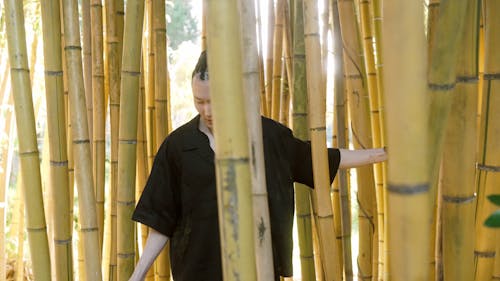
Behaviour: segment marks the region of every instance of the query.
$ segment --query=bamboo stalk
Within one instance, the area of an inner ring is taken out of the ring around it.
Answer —
[[[303,0],[294,0],[295,7],[294,8],[295,14],[293,18],[294,22],[293,51],[293,91],[294,93],[292,107],[293,105],[292,124],[295,137],[304,140],[309,140],[307,117],[308,114],[305,58],[304,25],[303,18]],[[311,190],[303,185],[295,183],[296,215],[299,242],[301,269],[301,280],[308,281],[316,280],[316,274],[314,265],[313,238],[311,219]]]
[[[265,116],[269,116],[269,112],[267,106],[266,86],[265,75],[264,65],[263,50],[263,46],[262,39],[263,41],[262,32],[261,8],[260,1],[254,1],[256,6],[255,10],[256,18],[257,31],[258,51],[259,72],[260,84],[260,88],[261,92],[260,94],[261,110],[261,114]]]
[[[253,231],[251,185],[248,133],[245,117],[241,112],[245,112],[245,103],[243,97],[237,94],[243,91],[242,78],[241,40],[238,7],[236,1],[208,0],[207,27],[207,49],[211,51],[207,61],[210,71],[210,79],[212,110],[214,121],[214,132],[216,156],[217,194],[221,243],[221,251],[224,280],[256,280],[256,269]]]
[[[207,40],[206,36],[207,32],[207,16],[206,18],[207,12],[207,0],[202,0],[202,21],[201,40],[201,50],[206,50],[207,44]]]
[[[477,160],[478,186],[478,204],[476,212],[476,235],[475,256],[474,260],[475,268],[475,280],[487,280],[491,278],[494,272],[494,259],[496,252],[496,230],[484,226],[484,221],[495,209],[494,205],[486,199],[487,195],[500,193],[500,177],[498,172],[500,168],[500,147],[497,145],[500,139],[499,107],[500,103],[500,81],[497,76],[500,71],[500,55],[498,51],[500,48],[500,41],[496,32],[500,27],[500,19],[498,14],[500,7],[498,1],[483,1],[484,35],[484,80],[483,89],[482,120],[480,130],[480,149]]]
[[[384,2],[383,45],[385,100],[387,111],[387,143],[390,148],[388,168],[387,205],[387,242],[391,255],[388,266],[390,278],[396,280],[427,280],[429,275],[428,256],[429,258],[430,227],[429,220],[432,207],[429,196],[428,146],[421,140],[427,140],[427,111],[425,95],[426,67],[425,37],[423,27],[423,8],[421,3],[415,2],[390,1]],[[405,35],[412,34],[411,38]]]
[[[368,191],[365,196],[361,196],[358,191],[358,198],[365,198],[366,201],[361,204],[360,200],[360,233],[360,253],[358,256],[358,271],[360,276],[360,280],[372,279],[376,274],[372,271],[378,267],[373,264],[378,255],[378,228],[375,213],[377,211],[376,200],[376,190],[383,188],[383,168],[381,163],[374,164],[374,171],[375,189],[366,190],[363,186],[361,192]],[[374,38],[371,12],[373,9],[371,1],[360,1],[361,26],[361,30],[364,40],[362,41],[365,61],[365,68],[370,109],[371,134],[372,147],[381,147],[381,131],[380,116],[381,108],[379,100],[377,73],[375,63],[375,51],[373,42]],[[367,237],[363,238],[362,233],[366,233]],[[365,230],[361,230],[362,224]],[[364,221],[363,225],[361,221]]]
[[[377,233],[375,234],[374,245],[373,249],[378,249],[378,253],[373,262],[373,280],[382,280],[387,276],[388,256],[388,251],[387,245],[384,241],[386,234],[385,228],[386,228],[386,191],[387,184],[386,180],[387,176],[387,163],[375,164],[375,169],[379,169],[378,166],[381,165],[381,180],[376,182]],[[383,73],[382,40],[382,24],[383,20],[382,13],[382,0],[372,0],[373,20],[373,25],[375,40],[375,62],[377,77],[377,87],[379,108],[380,142],[380,146],[385,147],[386,143],[385,104],[384,105],[385,95]]]
[[[127,280],[131,275],[134,268],[135,254],[134,223],[130,220],[135,204],[135,193],[137,126],[137,116],[138,112],[137,105],[140,77],[141,40],[144,11],[144,2],[137,0],[134,1],[128,0],[126,10],[127,17],[125,23],[124,32],[123,47],[128,52],[123,52],[120,109],[120,124],[127,124],[120,126],[119,132],[118,167],[118,184],[119,188],[117,194],[117,244],[118,266],[118,280]]]
[[[266,73],[265,78],[266,99],[267,105],[266,103],[267,111],[267,117],[272,117],[272,94],[273,68],[273,62],[275,58],[274,55],[274,45],[275,23],[275,9],[274,0],[268,0],[267,2],[268,6],[267,11],[268,15],[267,24],[268,22],[267,39],[267,52],[265,68]]]
[[[91,153],[90,142],[88,133],[87,114],[85,110],[85,96],[82,67],[82,63],[77,3],[75,1],[65,0],[63,3],[63,7],[65,38],[65,46],[66,68],[68,72],[69,101],[71,117],[71,131],[75,164],[75,179],[78,190],[80,229],[81,238],[85,246],[83,250],[85,258],[85,271],[86,277],[90,280],[102,280],[100,261],[100,256],[99,235],[97,229],[97,219],[95,197],[90,155]]]
[[[439,18],[437,20],[434,34],[438,39],[430,46],[428,77],[428,91],[430,99],[430,116],[429,120],[430,136],[429,143],[433,144],[430,148],[431,165],[430,166],[431,186],[430,199],[434,206],[436,212],[439,212],[436,203],[437,186],[440,160],[442,156],[444,133],[451,106],[452,91],[455,85],[456,75],[456,66],[459,42],[463,33],[463,20],[465,13],[467,1],[449,1],[443,0],[440,4]],[[440,256],[440,249],[436,247],[436,238],[437,222],[436,218],[440,215],[436,215],[431,217],[433,224],[431,236],[430,277],[440,273],[440,262],[435,258]],[[434,270],[437,266],[438,270]]]
[[[283,42],[283,34],[284,16],[285,0],[277,0],[276,4],[276,8],[274,26],[273,53],[272,78],[269,82],[272,84],[271,89],[272,92],[271,97],[271,118],[275,120],[279,120],[280,110],[280,90],[282,75],[282,64]]]
[[[428,64],[432,63],[431,62],[431,56],[430,56],[436,37],[435,35],[436,31],[437,22],[439,17],[440,11],[440,1],[442,0],[428,0],[428,5],[426,6],[427,10],[427,29],[426,31],[428,44],[427,45],[427,50],[429,55],[428,58]]]
[[[168,77],[167,44],[167,40],[166,36],[167,30],[165,14],[165,3],[162,1],[153,1],[152,6],[153,13],[151,34],[153,39],[154,63],[154,112],[155,118],[154,122],[155,128],[155,142],[156,146],[153,151],[157,151],[168,133],[168,129],[171,125],[169,121],[170,109],[170,103],[168,95],[170,85]],[[160,254],[157,260],[157,281],[166,280],[170,280],[170,268],[169,247],[165,247]]]
[[[170,102],[168,98],[169,87],[167,55],[167,41],[166,34],[167,30],[165,14],[165,3],[161,1],[153,1],[153,27],[154,37],[153,35],[154,43],[153,49],[155,54],[154,59],[154,87],[155,109],[155,118],[156,122],[155,126],[157,145],[157,150],[168,133],[168,129],[170,125],[168,121],[170,113]]]
[[[64,107],[64,91],[62,78],[62,54],[60,36],[61,32],[60,9],[60,2],[52,0],[43,0],[41,4],[42,17],[43,21],[45,76],[45,82],[47,106],[48,132],[49,141],[48,145],[50,152],[50,172],[51,180],[50,191],[52,200],[52,204],[54,204],[52,217],[53,223],[53,234],[55,253],[55,276],[57,280],[72,280],[73,272],[72,249],[72,235],[70,209],[70,205],[72,201],[70,197],[68,172],[67,149],[66,128],[65,130],[66,119]]]
[[[89,131],[89,136],[92,136],[93,132],[93,112],[92,91],[93,87],[92,70],[92,33],[90,24],[82,24],[82,41],[83,63],[84,84],[86,101],[87,115]],[[91,23],[91,0],[82,0],[81,4],[82,22],[87,23]],[[62,32],[64,33],[64,29]]]
[[[366,69],[363,53],[359,27],[356,20],[354,3],[350,1],[339,2],[339,15],[342,32],[342,41],[344,44],[344,64],[350,116],[350,123],[353,137],[352,140],[355,149],[367,148],[372,146],[372,134],[370,117],[369,112],[370,107],[369,100],[369,90],[371,89],[366,87],[366,80],[370,79],[372,90],[375,90],[376,81],[371,78],[367,78]],[[366,217],[365,225],[361,224],[360,231],[360,239],[363,241],[361,250],[369,252],[371,257],[371,247],[370,243],[373,238],[373,233],[370,229],[371,224],[369,221],[373,213],[372,202],[375,197],[374,193],[375,187],[374,183],[373,170],[371,166],[357,168],[358,196],[358,201],[360,204],[360,211],[361,215]],[[353,278],[352,267],[351,261],[352,257],[349,238],[351,233],[349,205],[349,201],[345,199],[341,200],[342,214],[342,231],[344,260],[346,276],[349,280]],[[363,267],[361,273],[371,277],[371,262],[366,259]],[[341,197],[347,198],[348,193],[341,189]],[[366,15],[368,7],[361,7],[360,10],[365,10]],[[369,236],[363,239],[364,234]]]
[[[18,180],[16,184],[17,196],[16,212],[18,217],[17,234],[16,234],[18,246],[17,250],[16,269],[16,275],[15,281],[24,281],[24,242],[25,234],[24,229],[25,213],[24,211],[25,209],[23,197],[24,197],[23,190],[23,185],[21,171]]]
[[[441,170],[442,210],[442,255],[444,280],[474,280],[474,250],[475,232],[470,230],[474,228],[475,212],[475,174],[474,165],[476,158],[477,124],[476,120],[477,108],[477,56],[478,46],[477,41],[479,24],[478,19],[478,1],[468,1],[467,14],[464,19],[464,35],[462,39],[457,65],[457,85],[453,95],[448,127],[446,132]]]
[[[96,202],[97,220],[99,232],[99,245],[102,245],[104,226],[104,200],[105,160],[105,110],[104,77],[103,45],[102,0],[91,0],[91,33],[92,37],[91,41],[92,53],[92,92],[93,114],[92,152],[94,183]]]
[[[250,155],[253,204],[253,221],[254,243],[256,259],[257,280],[274,280],[274,262],[273,260],[271,231],[262,232],[262,229],[269,230],[271,229],[270,223],[268,199],[266,185],[266,178],[264,160],[264,151],[262,139],[262,132],[260,110],[260,78],[256,27],[255,1],[250,1],[240,0],[238,3],[241,17],[240,26],[242,37],[242,42],[246,42],[242,48],[243,79],[242,83],[246,112],[246,122],[248,127],[249,143],[249,151],[256,151]]]
[[[19,152],[24,185],[25,200],[27,216],[27,227],[32,257],[34,277],[38,280],[50,280],[50,261],[41,186],[41,180],[39,159],[37,146],[35,122],[31,89],[26,48],[26,39],[24,26],[23,3],[18,1],[4,1],[6,18],[6,25],[9,57],[11,73],[12,89],[14,100],[16,120],[18,130]]]
[[[325,139],[326,139],[325,121],[326,101],[326,94],[321,75],[315,75],[322,72],[321,59],[321,52],[319,40],[318,14],[316,0],[308,0],[304,2],[304,30],[306,53],[307,85],[307,89],[309,100],[309,127],[312,146],[312,157],[314,169],[313,174],[315,186],[313,194],[313,208],[315,215],[316,225],[318,232],[321,258],[325,274],[326,280],[341,280],[341,276],[340,265],[336,263],[335,254],[338,250],[335,243],[335,238],[332,234],[334,232],[332,207],[329,192],[329,183],[327,155]]]
[[[332,38],[334,54],[335,69],[334,76],[334,106],[335,110],[334,119],[335,117],[334,128],[335,138],[333,145],[337,147],[341,147],[345,148],[347,145],[347,120],[348,118],[346,105],[347,101],[344,74],[344,56],[342,40],[342,32],[340,24],[339,15],[338,1],[331,1],[332,5],[332,21],[333,27]],[[335,213],[341,214],[340,199],[340,189],[343,188],[345,190],[349,188],[349,172],[345,170],[339,170],[336,178],[332,186],[333,188],[332,205]],[[334,216],[334,224],[336,236],[336,241],[339,251],[337,255],[338,262],[340,263],[342,272],[344,264],[343,251],[342,229],[341,216]]]
[[[137,168],[136,191],[136,200],[138,200],[144,189],[149,172],[148,168],[147,145],[146,135],[145,116],[145,85],[144,64],[141,60],[141,69],[140,90],[138,100],[138,119],[137,142]],[[142,224],[138,224],[138,233],[140,233],[140,242],[139,249],[143,249],[147,239],[149,231],[148,227]],[[150,281],[154,281],[154,267],[151,267],[144,280]],[[142,255],[142,251],[139,253]]]
[[[107,267],[105,274],[109,277],[104,280],[116,280],[117,276],[116,262],[116,205],[118,153],[118,140],[120,93],[120,67],[121,53],[120,49],[121,35],[119,34],[118,17],[119,4],[117,0],[105,0],[106,16],[106,30],[108,74],[109,108],[111,134],[111,148],[110,187],[109,196],[110,206],[109,217],[110,233],[106,243],[109,243],[107,251],[109,248],[109,260],[105,260]]]
[[[292,64],[292,27],[290,17],[290,10],[289,6],[288,1],[285,1],[284,7],[283,36],[283,48],[282,69],[280,91],[280,99],[279,121],[283,124],[289,126],[290,110],[290,104],[291,96],[293,96],[293,87],[289,85],[291,85],[293,77]]]
[[[154,41],[153,22],[154,24],[153,15],[153,0],[148,0],[146,3],[146,27],[148,36],[145,50],[147,54],[147,69],[146,92],[146,121],[148,148],[149,168],[150,170],[156,153],[157,143],[155,131],[156,125],[155,111],[156,111],[154,99],[155,99],[155,78]]]

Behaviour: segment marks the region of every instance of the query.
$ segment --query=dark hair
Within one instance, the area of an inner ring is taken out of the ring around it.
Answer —
[[[192,78],[199,73],[200,74],[199,77],[201,80],[208,80],[208,70],[207,57],[207,53],[205,49],[204,51],[202,51],[200,55],[197,63],[193,72],[192,73]]]

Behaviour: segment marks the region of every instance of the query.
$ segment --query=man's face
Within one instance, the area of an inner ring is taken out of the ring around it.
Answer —
[[[213,125],[212,120],[212,116],[210,95],[209,80],[201,80],[198,73],[192,78],[192,86],[193,96],[195,107],[199,114],[201,118],[209,129],[212,131]]]

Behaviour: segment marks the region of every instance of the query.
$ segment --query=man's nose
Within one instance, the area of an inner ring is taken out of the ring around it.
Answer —
[[[211,105],[210,103],[206,103],[204,106],[204,110],[205,114],[206,115],[210,116],[211,114]]]

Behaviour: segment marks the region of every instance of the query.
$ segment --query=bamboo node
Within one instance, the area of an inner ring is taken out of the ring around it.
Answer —
[[[68,51],[71,50],[76,50],[81,51],[82,49],[82,47],[78,45],[68,45],[64,47],[65,52],[67,49]]]
[[[430,90],[437,91],[449,91],[455,88],[456,82],[452,82],[452,83],[445,84],[447,83],[440,84],[436,83],[428,83],[428,87]]]
[[[361,74],[351,74],[349,75],[345,75],[344,77],[348,79],[361,79],[363,78]]]
[[[55,161],[51,160],[50,162],[50,166],[56,166],[61,167],[68,166],[68,161]]]
[[[122,74],[130,76],[140,76],[141,74],[141,72],[139,71],[132,71],[122,70]]]
[[[308,130],[313,131],[326,131],[326,127],[325,126],[321,126],[319,127],[312,127]]]
[[[159,32],[166,33],[167,31],[167,29],[165,28],[155,28],[154,30],[155,32]]]
[[[73,144],[83,144],[90,143],[90,140],[88,139],[84,139],[82,140],[73,140]]]
[[[47,227],[45,226],[37,228],[35,228],[27,227],[27,232],[45,232],[47,229]]]
[[[123,11],[116,11],[116,15],[123,16],[125,15],[125,12]]]
[[[481,171],[492,172],[500,172],[500,166],[485,165],[483,164],[476,163],[476,168]]]
[[[305,59],[305,54],[295,54],[292,56],[296,59]]]
[[[80,230],[78,231],[86,233],[87,232],[91,232],[98,231],[98,228],[96,227],[91,227],[87,228],[80,228]]]
[[[63,76],[63,71],[47,71],[49,70],[45,71],[45,75],[50,76]]]
[[[485,258],[494,258],[496,254],[494,251],[488,251],[484,252],[480,251],[474,251],[474,253],[476,257]]]
[[[500,73],[485,73],[483,76],[484,80],[500,80]]]
[[[456,80],[458,84],[459,83],[477,83],[479,80],[477,76],[457,76]]]
[[[72,238],[68,238],[70,239],[61,240],[57,239],[54,239],[54,243],[58,245],[66,245],[71,244],[72,240]]]
[[[308,114],[305,112],[294,112],[292,115],[292,117],[306,117]]]
[[[39,153],[39,151],[38,150],[35,150],[31,151],[19,152],[19,156],[22,157],[27,157],[35,155],[38,155]]]
[[[388,183],[387,188],[388,191],[392,193],[400,194],[405,195],[413,195],[423,193],[425,193],[429,191],[430,186],[428,183],[424,184],[416,184],[412,185],[400,184],[394,184]]]
[[[443,195],[442,198],[445,202],[458,204],[462,204],[472,202],[476,198],[476,194],[475,194],[471,196],[451,196]]]
[[[300,258],[303,259],[313,259],[314,257],[314,255],[300,255]]]
[[[29,74],[29,69],[25,68],[15,68],[11,67],[11,72],[28,72]]]
[[[135,205],[135,201],[134,200],[130,201],[121,201],[117,200],[117,202],[116,200],[117,204],[124,206],[133,206]]]
[[[310,33],[305,33],[304,36],[305,38],[310,37],[318,37],[320,36],[318,32],[314,32]]]
[[[236,157],[232,158],[229,158],[217,159],[217,164],[236,163],[248,163],[249,161],[249,157]]]
[[[131,253],[117,253],[117,257],[120,258],[124,259],[135,258],[135,253],[133,252]]]
[[[137,139],[119,139],[119,143],[122,144],[137,144]]]
[[[310,218],[311,214],[310,213],[307,213],[303,214],[297,214],[296,217],[302,219],[307,218],[305,219]]]

